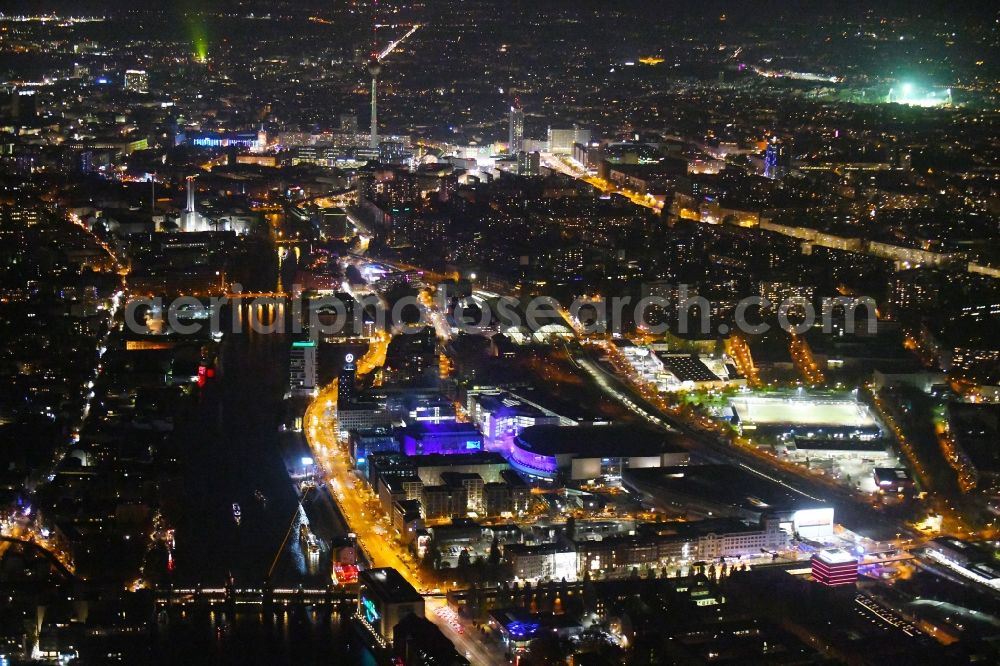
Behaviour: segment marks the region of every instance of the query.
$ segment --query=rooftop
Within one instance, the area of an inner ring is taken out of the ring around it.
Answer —
[[[535,555],[573,552],[575,549],[575,545],[567,542],[546,542],[548,543],[532,544],[516,543],[504,545],[504,555]]]
[[[887,449],[885,442],[880,439],[868,440],[837,438],[822,438],[794,437],[795,447],[801,450],[820,450],[866,452],[883,452]]]
[[[546,416],[544,412],[536,407],[525,402],[509,393],[504,393],[496,395],[482,394],[476,398],[483,409],[496,415],[518,415],[536,417]]]
[[[910,481],[911,477],[908,471],[902,468],[896,468],[876,467],[874,470],[874,476],[879,481]]]
[[[392,568],[376,568],[362,571],[359,576],[360,581],[364,587],[369,589],[382,600],[391,603],[422,602],[423,598],[410,583],[405,580],[401,574]]]
[[[828,564],[834,565],[838,564],[857,563],[857,558],[846,551],[842,549],[829,549],[818,551],[815,556],[819,559]]]
[[[465,436],[468,435],[480,435],[475,425],[471,423],[459,422],[445,420],[435,423],[422,422],[418,421],[397,429],[397,434],[411,437],[418,439],[427,436],[456,434]]]
[[[682,356],[658,355],[667,370],[675,375],[680,381],[703,382],[710,382],[717,381],[720,379],[696,356]]]
[[[665,433],[637,426],[625,425],[593,426],[571,426],[537,425],[525,429],[517,438],[517,445],[524,450],[543,455],[554,456],[571,454],[585,457],[610,456],[651,456],[669,452],[682,452],[684,448],[670,442],[670,436]]]
[[[504,459],[499,453],[481,451],[467,454],[432,454],[408,457],[409,462],[418,467],[481,465],[507,465]]]
[[[644,469],[628,469],[623,472],[623,479],[627,486],[639,486],[644,491],[656,495],[670,496],[679,503],[687,500],[712,504],[720,507],[741,508],[757,513],[769,510],[780,511],[824,507],[825,503],[810,498],[769,479],[736,466],[721,464],[708,464]]]

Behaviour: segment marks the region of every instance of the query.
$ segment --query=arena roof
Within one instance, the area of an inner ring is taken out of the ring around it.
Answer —
[[[517,446],[526,451],[545,456],[572,455],[587,457],[615,457],[652,456],[670,452],[679,452],[686,450],[671,441],[672,436],[666,433],[632,425],[580,426],[535,425],[523,430],[517,439]]]

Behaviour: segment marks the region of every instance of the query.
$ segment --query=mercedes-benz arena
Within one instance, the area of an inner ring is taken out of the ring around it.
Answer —
[[[576,481],[595,480],[602,477],[620,477],[623,469],[686,465],[689,458],[687,450],[677,443],[678,438],[669,434],[631,425],[579,426],[538,425],[526,428],[514,440],[510,449],[508,461],[512,467],[533,480],[551,482],[560,479]]]

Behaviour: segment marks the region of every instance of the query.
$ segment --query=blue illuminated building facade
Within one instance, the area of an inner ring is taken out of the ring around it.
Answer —
[[[589,426],[536,425],[524,429],[520,434],[514,437],[507,453],[507,459],[511,466],[529,481],[549,483],[561,478],[565,480],[582,481],[600,478],[620,477],[624,469],[688,464],[688,452],[668,435],[645,428],[627,425]]]
[[[352,430],[349,434],[349,442],[353,465],[363,472],[367,470],[369,456],[374,453],[391,452],[400,452],[400,442],[394,437],[389,429],[383,428],[365,430]]]
[[[474,424],[445,421],[437,423],[429,422],[417,422],[396,430],[396,437],[400,441],[403,453],[409,456],[436,454],[461,454],[477,452],[484,450],[483,438]]]
[[[261,147],[260,137],[257,132],[207,132],[181,131],[175,137],[175,145],[188,145],[206,148],[222,148],[235,147],[247,149],[257,149]]]
[[[518,655],[527,651],[532,641],[544,634],[561,639],[567,639],[580,633],[583,629],[578,620],[569,616],[549,613],[529,613],[517,608],[495,609],[489,613],[488,625],[498,633],[509,655]]]
[[[767,144],[764,159],[764,173],[765,177],[773,179],[780,178],[787,173],[791,165],[790,150],[788,143],[784,140],[777,137],[771,137]]]
[[[555,456],[532,452],[525,447],[516,443],[510,448],[509,461],[514,468],[530,477],[548,480],[554,480],[558,473],[558,460]]]

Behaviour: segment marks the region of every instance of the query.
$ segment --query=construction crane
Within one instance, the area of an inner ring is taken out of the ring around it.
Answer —
[[[378,77],[382,70],[382,61],[387,57],[404,41],[414,34],[422,25],[414,24],[403,36],[393,41],[381,51],[376,53],[373,47],[372,56],[368,64],[368,72],[372,75],[371,88],[371,133],[370,146],[372,150],[377,150],[379,142],[377,116],[377,83]]]

